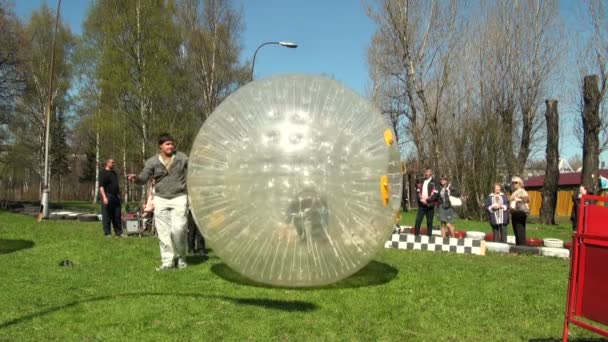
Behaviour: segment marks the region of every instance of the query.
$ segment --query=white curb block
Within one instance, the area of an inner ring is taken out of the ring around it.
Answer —
[[[510,249],[510,247],[508,244],[496,242],[490,242],[486,241],[486,247],[488,251],[505,253],[509,253]]]
[[[547,238],[543,239],[543,246],[553,248],[563,248],[564,244],[563,240],[552,238]]]
[[[564,258],[568,259],[570,255],[570,251],[568,249],[562,248],[541,247],[540,247],[540,253],[542,256],[546,256]]]
[[[469,238],[476,240],[484,240],[485,236],[485,234],[484,232],[472,231],[467,231],[466,233],[466,237]]]

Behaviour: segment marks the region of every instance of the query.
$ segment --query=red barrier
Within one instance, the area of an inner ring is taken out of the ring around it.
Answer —
[[[573,237],[573,245],[567,303],[564,324],[563,341],[568,341],[569,324],[574,324],[608,338],[608,297],[607,293],[608,283],[608,207],[595,204],[599,202],[608,202],[608,198],[588,195],[584,195],[581,199],[581,203],[579,207],[579,220],[577,230]]]

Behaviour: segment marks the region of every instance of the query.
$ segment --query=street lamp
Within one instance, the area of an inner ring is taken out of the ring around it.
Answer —
[[[283,46],[289,48],[297,48],[298,46],[297,44],[290,42],[266,42],[257,47],[255,51],[253,58],[251,70],[251,78],[249,79],[253,80],[255,62],[257,53],[259,49],[266,45],[270,45],[271,44]]]

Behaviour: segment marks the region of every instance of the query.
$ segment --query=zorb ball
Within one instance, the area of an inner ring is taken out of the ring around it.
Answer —
[[[249,83],[225,99],[206,121],[195,139],[189,158],[187,184],[193,215],[208,245],[230,268],[255,281],[278,286],[295,287],[326,285],[347,277],[364,267],[390,236],[401,203],[402,179],[399,153],[388,121],[369,103],[355,92],[328,78],[304,75],[282,75]]]

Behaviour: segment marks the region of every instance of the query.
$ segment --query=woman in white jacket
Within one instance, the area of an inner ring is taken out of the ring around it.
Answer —
[[[507,229],[509,222],[509,216],[508,207],[509,203],[506,195],[502,191],[502,187],[500,183],[495,183],[493,192],[488,197],[485,202],[484,207],[488,210],[490,223],[493,231],[493,241],[498,242],[507,243]]]
[[[519,177],[512,177],[512,183],[513,191],[510,197],[510,206],[512,223],[517,245],[527,245],[526,234],[526,223],[529,212],[529,198],[528,194],[524,188],[523,180]]]

